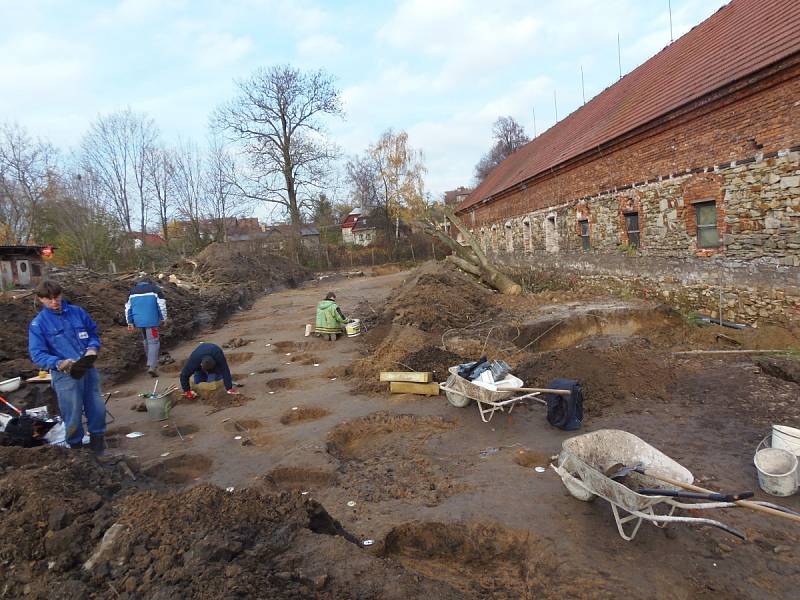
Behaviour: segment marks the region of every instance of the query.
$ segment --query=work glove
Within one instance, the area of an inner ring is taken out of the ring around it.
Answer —
[[[70,359],[64,359],[57,364],[57,369],[62,372],[69,373],[72,367],[76,360]]]
[[[193,391],[192,390],[188,390],[183,393],[183,397],[188,399],[193,400],[197,398],[197,394]]]
[[[98,352],[99,351],[95,348],[88,348],[86,352],[85,351],[85,356],[97,356]]]
[[[239,391],[234,388],[227,390],[227,394],[234,395],[239,395],[240,393]]]

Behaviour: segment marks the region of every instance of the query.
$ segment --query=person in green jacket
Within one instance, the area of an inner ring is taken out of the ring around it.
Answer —
[[[342,326],[347,320],[338,306],[335,301],[336,296],[334,292],[329,292],[324,300],[318,303],[317,308],[315,333],[323,337],[328,337],[331,341],[335,341],[338,334],[342,333]]]

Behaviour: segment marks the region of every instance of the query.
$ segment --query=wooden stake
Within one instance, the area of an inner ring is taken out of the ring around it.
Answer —
[[[403,382],[426,383],[432,383],[432,372],[380,372],[380,381],[385,382]]]

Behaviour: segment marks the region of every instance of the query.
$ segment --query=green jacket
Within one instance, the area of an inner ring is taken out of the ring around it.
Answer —
[[[316,332],[325,334],[336,333],[340,333],[342,329],[341,327],[347,320],[343,315],[337,304],[332,300],[323,300],[317,304],[316,323]]]

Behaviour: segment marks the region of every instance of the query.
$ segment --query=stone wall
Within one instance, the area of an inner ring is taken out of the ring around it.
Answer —
[[[767,318],[788,321],[800,320],[800,151],[782,151],[767,157],[762,155],[739,164],[695,174],[672,177],[619,192],[601,194],[591,199],[540,209],[481,227],[476,231],[488,252],[497,260],[534,280],[557,281],[570,286],[586,284],[663,300],[685,311],[697,311],[718,316],[721,301],[724,318],[754,324]],[[715,201],[720,245],[716,248],[699,248],[694,207],[696,202]],[[626,232],[624,214],[636,211],[639,217],[639,247],[632,246]],[[583,250],[580,223],[583,219],[588,222],[589,251]]]
[[[799,56],[730,86],[644,127],[482,201],[460,213],[465,222],[481,238],[485,248],[500,261],[528,273],[566,278],[570,285],[603,285],[663,299],[682,309],[718,314],[721,303],[726,318],[754,323],[764,319],[800,320],[800,61]],[[638,217],[638,238],[627,230],[626,215]],[[715,213],[715,222],[701,221]]]

